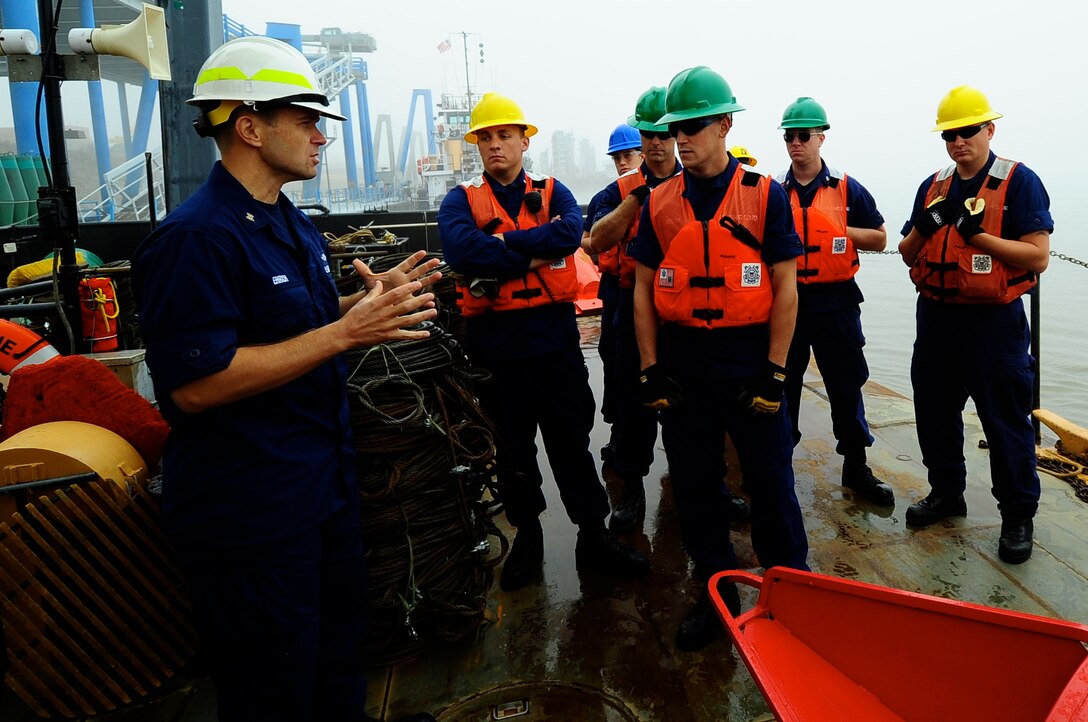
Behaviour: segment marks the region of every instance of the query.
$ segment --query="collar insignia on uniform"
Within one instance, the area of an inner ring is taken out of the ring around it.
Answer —
[[[251,222],[255,222],[255,216],[251,213],[247,212],[245,215],[246,219],[247,220]]]

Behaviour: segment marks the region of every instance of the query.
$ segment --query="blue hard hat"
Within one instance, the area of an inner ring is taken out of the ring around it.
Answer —
[[[613,153],[630,149],[641,149],[642,145],[641,137],[638,130],[625,123],[617,126],[610,134],[607,154],[611,155]]]

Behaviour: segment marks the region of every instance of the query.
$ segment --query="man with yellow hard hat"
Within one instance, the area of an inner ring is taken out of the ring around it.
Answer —
[[[610,506],[589,448],[595,405],[581,348],[574,307],[578,287],[573,255],[581,247],[582,214],[571,192],[554,178],[524,171],[522,158],[538,128],[528,123],[518,105],[505,96],[488,92],[472,110],[466,140],[479,146],[485,173],[457,186],[444,197],[437,218],[445,260],[460,276],[458,305],[466,319],[468,355],[472,363],[487,370],[490,376],[477,387],[481,405],[494,422],[497,433],[498,495],[516,535],[499,580],[504,590],[519,589],[537,578],[543,567],[544,539],[539,517],[546,507],[535,439],[540,430],[556,484],[570,520],[579,528],[575,552],[578,569],[640,577],[649,572],[649,562],[642,554],[616,540],[604,525]]]
[[[1040,495],[1031,412],[1036,360],[1030,356],[1028,325],[1021,296],[1036,285],[1038,274],[1047,269],[1053,224],[1047,193],[1039,177],[1022,163],[998,157],[990,147],[999,113],[994,112],[986,96],[975,88],[960,85],[947,93],[938,106],[935,132],[939,132],[953,164],[927,178],[920,186],[899,249],[917,289],[917,333],[911,369],[918,437],[931,488],[928,496],[907,508],[906,523],[920,528],[946,518],[966,516],[963,409],[968,396],[974,401],[989,447],[991,482],[1002,520],[997,554],[1008,564],[1024,563],[1032,554],[1033,522]]]
[[[745,146],[736,145],[729,148],[729,153],[742,164],[752,168],[756,167],[758,161],[749,151]]]

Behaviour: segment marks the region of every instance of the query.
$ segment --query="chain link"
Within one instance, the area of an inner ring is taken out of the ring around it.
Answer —
[[[1037,468],[1065,481],[1073,487],[1076,496],[1083,501],[1088,502],[1088,483],[1083,479],[1088,478],[1088,458],[1081,457],[1064,450],[1058,440],[1055,449],[1047,449],[1041,448],[1037,450]]]
[[[1077,258],[1052,250],[1050,256],[1084,267],[1088,268],[1088,261],[1081,260]],[[866,250],[859,250],[858,254],[883,255],[899,255],[899,250],[870,251]]]
[[[1065,261],[1088,268],[1088,262],[1051,250],[1050,252],[1050,256],[1059,258],[1061,260]]]

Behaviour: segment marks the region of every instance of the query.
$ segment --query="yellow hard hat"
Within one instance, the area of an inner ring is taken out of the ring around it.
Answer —
[[[751,155],[747,148],[743,146],[737,145],[730,148],[729,153],[740,162],[754,168],[757,164],[757,159]]]
[[[470,119],[470,128],[464,137],[466,141],[473,144],[477,143],[476,131],[492,127],[507,125],[516,125],[524,127],[526,137],[536,134],[538,129],[525,121],[523,112],[515,102],[505,96],[495,93],[486,93],[478,103],[472,109]]]
[[[963,85],[952,89],[941,100],[938,107],[936,124],[932,131],[941,131],[977,125],[1003,117],[1002,115],[993,111],[987,98],[982,92],[969,86]]]

